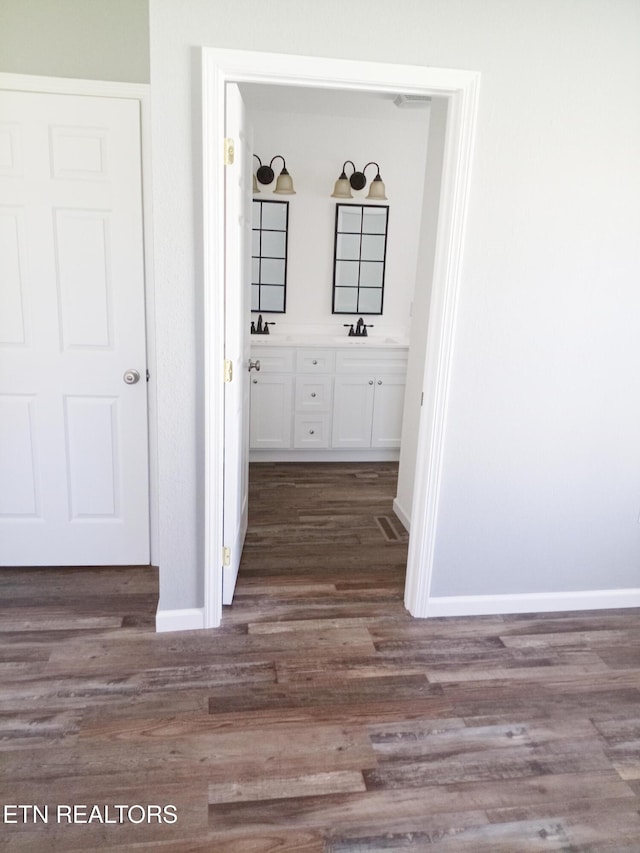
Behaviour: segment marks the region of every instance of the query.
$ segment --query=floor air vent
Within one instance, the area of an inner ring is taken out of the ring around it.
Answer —
[[[390,542],[398,542],[407,540],[407,534],[397,521],[387,516],[374,516],[374,520],[386,540]]]

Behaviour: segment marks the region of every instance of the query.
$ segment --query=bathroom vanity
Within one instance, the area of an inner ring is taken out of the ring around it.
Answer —
[[[408,343],[392,338],[335,338],[319,336],[273,336],[251,342],[251,360],[260,362],[260,371],[251,371],[250,460],[255,461],[368,461],[397,460],[399,455],[408,352]]]

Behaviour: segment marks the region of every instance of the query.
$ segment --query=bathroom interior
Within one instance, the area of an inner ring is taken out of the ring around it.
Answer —
[[[251,363],[260,362],[261,370],[251,372],[250,462],[395,462],[399,460],[416,275],[419,253],[430,114],[430,100],[389,94],[243,84],[240,88],[253,134],[254,174],[252,264]],[[353,172],[364,172],[366,183],[362,189],[346,189],[351,198],[333,196],[343,167],[348,180]],[[353,264],[340,262],[361,239],[359,281],[374,287],[351,288]],[[392,508],[403,526],[409,530],[411,484],[404,503],[399,491]],[[284,183],[295,192],[279,193],[277,179],[285,164],[291,180]],[[274,173],[271,182],[254,179],[261,165],[271,165]],[[363,265],[364,246],[372,230],[372,263]],[[364,265],[376,270],[367,283]],[[271,238],[270,230],[287,232]],[[361,233],[344,238],[343,231]],[[286,287],[280,286],[283,269]],[[269,267],[274,254],[279,260]]]

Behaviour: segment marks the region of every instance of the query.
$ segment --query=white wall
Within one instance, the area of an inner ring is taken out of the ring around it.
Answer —
[[[335,97],[335,112],[328,115],[324,106],[302,112],[249,110],[254,132],[254,152],[267,164],[275,154],[283,154],[294,181],[296,195],[289,197],[289,238],[287,308],[285,315],[263,313],[264,319],[276,320],[278,333],[295,329],[343,334],[343,324],[358,318],[331,314],[336,199],[330,196],[345,159],[352,159],[360,170],[370,160],[378,162],[387,191],[389,218],[383,316],[369,316],[365,322],[375,324],[375,334],[408,335],[414,286],[428,133],[428,111],[411,113],[400,110],[390,101],[380,102],[363,99],[357,116],[341,113],[342,99]],[[285,199],[272,193],[275,183],[262,187],[258,199]],[[368,186],[363,190],[352,194],[365,204]],[[377,172],[371,166],[365,174],[370,181]],[[283,164],[279,160],[274,163],[276,176]]]
[[[362,0],[295,3],[288,0],[151,0],[151,74],[154,115],[154,210],[160,400],[161,608],[185,608],[202,605],[199,476],[204,461],[198,403],[201,330],[198,125],[198,45],[206,45],[470,69],[483,73],[449,413],[433,589],[437,595],[637,587],[640,556],[640,397],[638,390],[640,291],[640,206],[640,110],[640,5],[634,0],[521,0],[517,3],[500,0]]]
[[[0,4],[0,71],[25,74],[142,83],[149,83],[149,43],[148,0],[3,0]]]

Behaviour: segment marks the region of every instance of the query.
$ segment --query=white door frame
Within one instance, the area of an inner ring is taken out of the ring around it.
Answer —
[[[425,404],[421,410],[417,451],[413,509],[404,601],[413,616],[427,616],[434,551],[458,293],[480,75],[470,71],[206,48],[202,50],[204,297],[205,371],[205,478],[204,627],[218,627],[222,616],[223,427],[224,291],[224,171],[225,85],[228,81],[343,90],[414,94],[448,98],[448,108],[440,210],[428,335],[429,344],[424,373]]]
[[[147,384],[149,475],[149,529],[151,564],[158,565],[158,456],[157,401],[154,291],[151,218],[152,206],[151,183],[151,144],[150,85],[17,74],[0,72],[0,89],[10,91],[129,99],[139,102],[140,115],[143,235],[146,341],[147,368],[149,372],[149,380]]]

